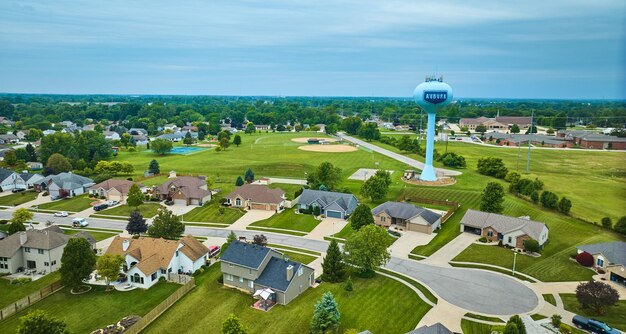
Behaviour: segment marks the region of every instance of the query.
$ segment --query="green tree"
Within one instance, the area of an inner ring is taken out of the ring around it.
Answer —
[[[192,144],[193,144],[193,138],[190,131],[187,131],[183,140],[183,143],[188,146]]]
[[[555,193],[548,191],[544,191],[541,193],[540,200],[542,206],[551,209],[556,209],[558,206],[558,197]]]
[[[218,133],[218,141],[220,141],[220,143],[223,138],[228,138],[229,142],[230,141],[231,133],[225,130],[223,130]]]
[[[4,154],[3,163],[8,166],[15,166],[18,162],[18,160],[16,152],[12,150],[6,150]]]
[[[535,240],[531,239],[527,239],[529,240],[525,240],[524,245],[524,249],[529,252],[539,252],[541,248],[540,247],[539,243]]]
[[[144,233],[148,230],[148,226],[146,223],[146,221],[138,210],[133,210],[130,215],[128,223],[126,229],[130,235],[134,235]]]
[[[154,159],[150,162],[148,171],[153,174],[160,174],[160,167],[158,162]]]
[[[327,125],[326,125],[324,130],[325,130],[326,133],[330,135],[336,134],[338,131],[339,130],[337,124],[332,123]]]
[[[563,197],[559,200],[558,205],[558,210],[563,213],[566,214],[568,214],[572,206],[572,204],[570,200],[565,197]]]
[[[486,126],[481,124],[481,125],[476,126],[475,131],[476,132],[482,134],[480,135],[484,135],[485,132],[487,132],[487,128]]]
[[[241,323],[238,317],[232,313],[223,321],[222,326],[222,334],[246,334],[248,333],[248,329],[242,324]]]
[[[33,213],[27,209],[25,208],[18,208],[13,212],[11,221],[14,223],[19,223],[24,224],[30,222],[33,218]]]
[[[380,139],[380,132],[378,128],[376,123],[370,122],[360,127],[359,134],[361,136],[368,141],[376,140]]]
[[[603,227],[608,228],[608,229],[612,228],[612,221],[610,217],[603,217],[601,221]]]
[[[510,317],[507,323],[511,323],[516,325],[517,333],[520,334],[526,334],[526,329],[524,323],[519,315],[514,315]]]
[[[115,254],[104,254],[97,259],[96,265],[96,269],[99,275],[105,278],[106,290],[110,290],[110,282],[116,280],[119,276],[124,259],[122,256]]]
[[[235,135],[233,140],[233,144],[235,144],[238,148],[241,145],[242,141],[241,136],[239,135]]]
[[[8,229],[7,231],[9,235],[13,235],[14,234],[22,231],[26,231],[26,229],[23,223],[17,222],[11,222],[13,223],[9,224]]]
[[[238,176],[235,183],[236,186],[240,186],[244,185],[244,181],[242,177],[240,176]]]
[[[338,305],[331,292],[325,292],[320,300],[315,304],[314,313],[310,326],[310,332],[315,334],[319,333],[322,334],[334,332],[340,325],[340,314]]]
[[[499,183],[495,182],[489,182],[483,191],[481,195],[481,199],[480,210],[482,211],[496,213],[502,213],[504,208],[503,204],[505,195],[503,186]]]
[[[519,334],[517,326],[515,323],[509,323],[511,322],[507,323],[504,329],[504,334]]]
[[[389,185],[384,179],[379,177],[373,176],[364,182],[361,188],[361,194],[366,197],[370,198],[373,201],[377,201],[383,199],[386,195],[388,191]]]
[[[205,182],[206,185],[208,190],[210,191],[212,188],[214,184],[214,179],[211,177],[206,177]]]
[[[158,154],[163,155],[164,155],[170,152],[173,147],[173,143],[168,140],[164,139],[156,139],[152,141],[151,140],[152,151]]]
[[[622,216],[616,223],[613,228],[614,228],[614,230],[623,235],[626,235],[626,216]]]
[[[64,322],[53,317],[48,316],[47,313],[42,310],[32,310],[27,315],[20,317],[21,322],[17,329],[17,334],[62,334],[69,333],[66,328],[66,324]]]
[[[374,270],[380,266],[385,264],[390,258],[390,254],[388,250],[388,234],[385,229],[374,225],[366,225],[357,231],[348,238],[345,243],[344,249],[346,253],[346,262],[358,268],[364,277],[369,277],[373,276]]]
[[[374,224],[374,219],[371,210],[369,206],[365,204],[359,204],[352,214],[350,218],[351,226],[353,230],[357,231],[364,226],[371,224]]]
[[[225,151],[230,145],[229,137],[222,137],[219,141],[219,145],[221,149]]]
[[[254,124],[251,122],[249,122],[246,126],[245,131],[243,131],[247,134],[251,134],[250,135],[256,132],[256,128]]]
[[[332,238],[327,250],[326,255],[323,260],[322,267],[323,271],[322,276],[322,280],[329,282],[335,283],[343,281],[345,277],[346,271],[346,266],[343,260],[343,255],[335,239]]]
[[[479,173],[490,176],[493,176],[497,178],[505,178],[508,172],[508,170],[504,164],[503,159],[492,157],[484,157],[478,159],[477,165],[477,169]]]
[[[237,235],[231,230],[227,237],[227,243],[230,243],[238,239]]]
[[[133,173],[134,171],[134,166],[129,162],[125,161],[121,163],[121,168],[120,172],[124,174],[129,175]]]
[[[34,162],[38,161],[38,159],[36,151],[34,147],[29,143],[30,144],[27,144],[25,149],[26,149],[28,156],[29,157],[27,162]]]
[[[254,172],[250,169],[252,168],[248,168],[245,173],[244,178],[247,183],[250,183],[254,181],[255,177]]]
[[[559,328],[562,322],[562,318],[561,315],[555,314],[551,316],[551,323],[554,328]]]
[[[313,173],[310,174],[307,178],[309,185],[314,189],[319,189],[320,185],[324,185],[332,190],[338,185],[341,179],[341,169],[335,166],[329,162],[322,162]]]
[[[590,309],[597,314],[601,315],[605,313],[607,308],[616,304],[619,299],[619,293],[611,286],[605,283],[597,281],[590,281],[588,282],[584,282],[579,284],[576,289],[576,297],[583,309]]]
[[[533,191],[530,195],[530,197],[533,203],[537,204],[539,200],[539,195],[538,191]]]
[[[48,158],[46,166],[53,169],[56,173],[68,172],[72,170],[72,166],[69,160],[69,159],[58,153],[54,153],[56,154],[53,154]]]
[[[82,284],[82,280],[90,275],[96,265],[96,257],[89,242],[83,238],[71,238],[68,241],[63,251],[61,262],[61,266],[59,270],[61,274],[61,282],[66,286],[72,289]]]
[[[362,125],[362,120],[358,117],[348,117],[343,120],[341,125],[342,129],[346,131],[346,132],[351,135],[357,135]]]
[[[128,192],[127,199],[127,204],[132,207],[136,208],[142,204],[143,204],[145,196],[144,195],[141,191],[138,185],[134,183],[135,184],[132,184]]]
[[[148,229],[148,235],[152,237],[158,238],[173,239],[178,239],[183,233],[185,229],[185,225],[181,221],[179,216],[174,215],[171,211],[164,208],[160,208],[158,212],[154,219],[152,225]]]
[[[520,128],[517,124],[513,124],[513,125],[510,130],[511,133],[516,134],[520,132]]]

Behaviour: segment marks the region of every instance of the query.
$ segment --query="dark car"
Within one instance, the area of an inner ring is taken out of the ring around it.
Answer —
[[[109,207],[108,204],[104,203],[103,204],[99,204],[94,206],[94,211],[100,211],[105,209]]]
[[[586,330],[592,333],[599,334],[620,334],[621,332],[608,326],[608,325],[598,320],[590,319],[577,315],[572,318],[573,324],[578,328]]]
[[[15,188],[11,191],[14,193],[25,191],[25,189],[21,188]]]

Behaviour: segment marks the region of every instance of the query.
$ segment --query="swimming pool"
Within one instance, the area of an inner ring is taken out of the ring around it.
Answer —
[[[175,147],[170,150],[170,153],[175,154],[188,154],[203,150],[205,150],[203,148],[195,147],[184,147],[180,146],[182,147]]]

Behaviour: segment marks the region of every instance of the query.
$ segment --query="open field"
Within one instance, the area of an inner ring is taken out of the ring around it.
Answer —
[[[59,280],[60,278],[60,272],[55,271],[37,280],[21,285],[10,285],[10,281],[8,279],[0,278],[0,308],[3,308],[10,304],[35,292]]]
[[[300,231],[305,232],[311,232],[320,222],[311,215],[309,214],[296,214],[294,209],[288,209],[278,214],[275,214],[270,218],[253,223],[249,226],[262,227],[267,227]]]
[[[397,281],[378,275],[371,279],[361,279],[353,276],[354,291],[346,292],[341,284],[324,283],[315,289],[309,289],[286,306],[279,305],[266,312],[255,310],[250,307],[253,302],[252,296],[236,290],[224,288],[217,280],[221,274],[218,266],[213,266],[203,274],[196,278],[196,287],[147,328],[147,333],[170,333],[179,331],[181,323],[185,324],[185,333],[206,333],[208,328],[220,331],[223,321],[231,312],[236,314],[244,325],[249,327],[249,333],[303,333],[308,332],[310,320],[312,316],[315,302],[320,299],[322,294],[327,291],[332,292],[338,303],[341,314],[341,325],[339,333],[349,328],[363,330],[368,329],[374,333],[404,333],[413,329],[430,307],[419,299],[408,287]],[[393,312],[389,310],[381,309],[381,305],[393,305],[399,309],[410,310],[412,312]],[[406,296],[399,299],[394,296]]]
[[[97,212],[97,215],[125,216],[128,218],[133,210],[138,209],[141,214],[144,218],[150,218],[156,215],[158,211],[158,209],[162,207],[159,203],[144,203],[136,208],[130,206],[126,204],[114,206],[114,207],[101,211]]]
[[[62,211],[79,212],[89,208],[94,200],[87,197],[87,194],[86,194],[66,199],[62,199],[47,203],[42,204],[38,206],[39,209],[50,210]]]
[[[0,197],[0,206],[16,206],[36,199],[39,193],[32,191],[25,191],[21,192]]]
[[[14,333],[20,322],[20,317],[35,309],[40,309],[52,316],[63,321],[68,325],[67,329],[73,333],[88,333],[96,329],[118,321],[123,317],[129,315],[144,315],[180,287],[180,285],[171,283],[159,283],[148,290],[138,289],[123,292],[115,291],[104,292],[104,286],[93,286],[92,291],[79,295],[72,295],[67,287],[49,296],[30,307],[1,322],[0,327],[4,333]]]
[[[574,313],[587,317],[596,319],[606,323],[611,327],[616,328],[622,331],[626,331],[626,300],[620,300],[615,306],[609,307],[604,315],[596,315],[596,314],[580,308],[578,301],[575,294],[559,294],[564,304],[565,309]]]

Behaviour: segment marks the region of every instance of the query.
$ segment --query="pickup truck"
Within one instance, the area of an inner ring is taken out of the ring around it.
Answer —
[[[578,328],[588,331],[595,334],[620,334],[621,332],[617,330],[610,327],[606,324],[597,320],[591,319],[586,318],[578,315],[575,315],[572,320],[573,324]]]

